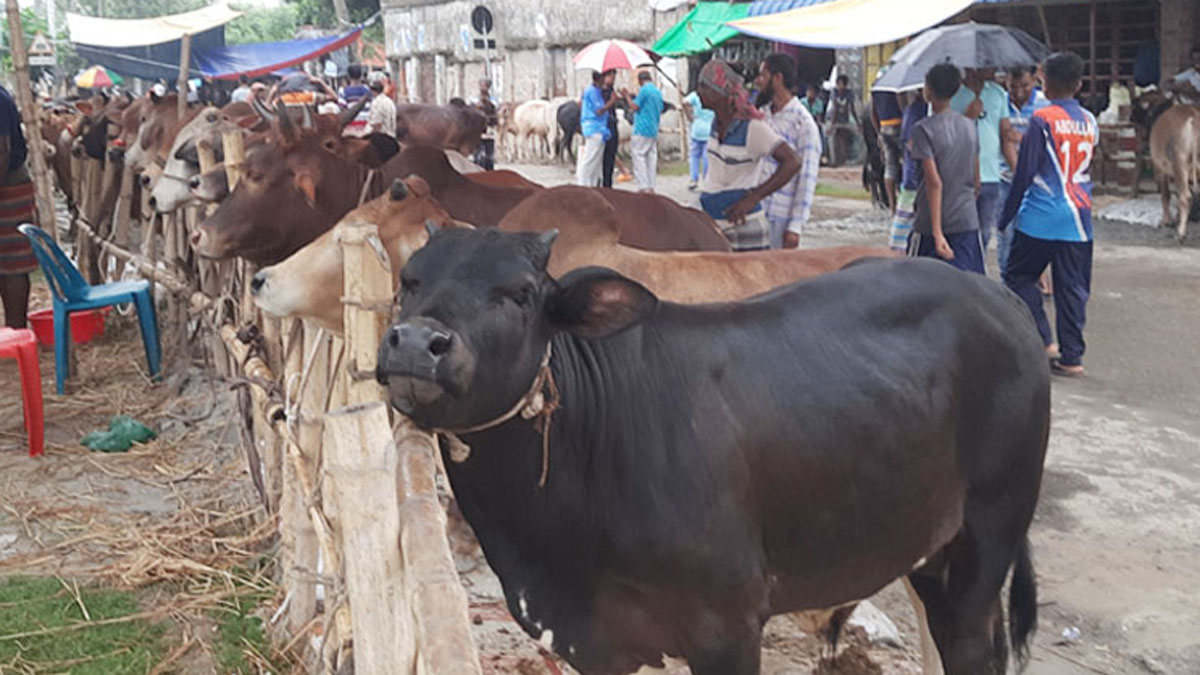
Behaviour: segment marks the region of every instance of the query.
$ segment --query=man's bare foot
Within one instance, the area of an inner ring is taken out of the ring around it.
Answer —
[[[1084,367],[1080,364],[1073,364],[1069,365],[1061,363],[1058,359],[1053,359],[1050,363],[1051,372],[1056,375],[1068,377],[1077,377],[1082,376],[1085,372]]]

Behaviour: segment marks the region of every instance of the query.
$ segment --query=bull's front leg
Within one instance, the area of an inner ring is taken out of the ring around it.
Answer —
[[[1176,184],[1177,182],[1179,217],[1177,236],[1178,241],[1182,243],[1186,236],[1187,230],[1187,225],[1191,208],[1191,199],[1192,195],[1189,177],[1186,173],[1181,176],[1177,173]]]
[[[1170,179],[1164,176],[1160,176],[1156,178],[1161,200],[1161,217],[1157,227],[1167,227],[1170,223]]]

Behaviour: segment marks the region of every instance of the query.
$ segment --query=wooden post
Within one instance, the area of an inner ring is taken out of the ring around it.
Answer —
[[[411,620],[412,612],[405,601],[406,588],[398,542],[401,535],[401,515],[396,494],[396,448],[393,442],[385,403],[375,402],[346,408],[329,413],[325,420],[325,457],[333,494],[342,517],[341,537],[347,590],[354,631],[354,671],[360,675],[408,674],[416,671],[416,648]]]
[[[134,185],[135,177],[133,169],[126,165],[122,171],[117,208],[116,219],[114,225],[114,240],[117,246],[129,251],[130,243],[130,237],[129,226],[133,205]],[[120,279],[123,274],[125,260],[118,258],[116,269],[116,278]]]
[[[52,238],[57,241],[57,230],[55,224],[55,212],[51,182],[50,168],[46,161],[44,143],[40,130],[41,122],[34,99],[29,74],[28,56],[21,27],[18,0],[6,0],[6,10],[9,28],[11,53],[17,82],[16,94],[27,132],[27,139],[33,170],[32,178],[35,188],[35,200],[38,225],[49,233]]]
[[[400,504],[400,548],[404,571],[405,595],[415,627],[420,672],[434,674],[478,674],[482,672],[478,652],[471,635],[467,596],[459,580],[450,550],[446,532],[446,517],[438,499],[436,484],[435,439],[431,434],[421,431],[405,418],[398,424],[393,451],[398,458],[396,481]]]
[[[341,241],[344,268],[343,305],[345,334],[347,342],[346,370],[350,378],[349,403],[361,403],[384,400],[384,390],[373,377],[381,337],[386,330],[393,291],[392,274],[388,256],[379,238],[377,225],[371,224],[349,226],[342,234]]]
[[[179,74],[177,84],[177,95],[178,119],[181,121],[185,119],[187,110],[187,96],[189,91],[187,81],[189,76],[191,43],[191,34],[184,34],[181,41],[181,51],[179,67]]]

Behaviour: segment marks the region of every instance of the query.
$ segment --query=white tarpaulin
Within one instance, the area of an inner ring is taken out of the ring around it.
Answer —
[[[71,42],[90,46],[120,48],[153,45],[180,40],[186,34],[194,34],[223,25],[243,14],[220,4],[185,13],[144,19],[115,19],[99,18],[70,13],[66,14]]]
[[[726,24],[743,33],[768,40],[813,47],[832,48],[858,47],[890,42],[907,37],[946,20],[973,4],[975,0],[921,0],[917,2],[903,2],[896,0],[834,0],[781,13],[746,18]]]

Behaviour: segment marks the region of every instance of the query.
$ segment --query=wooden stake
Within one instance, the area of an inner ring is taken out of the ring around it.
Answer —
[[[345,333],[347,342],[346,371],[349,377],[349,402],[353,404],[385,400],[383,389],[373,377],[381,337],[386,329],[390,314],[385,308],[389,308],[393,296],[391,268],[387,253],[378,237],[378,228],[371,224],[351,226],[344,231],[341,240],[344,270],[343,304]]]
[[[345,560],[345,575],[354,632],[354,671],[360,675],[381,675],[393,673],[413,673],[416,666],[416,649],[410,609],[406,604],[401,555],[396,543],[401,535],[401,515],[396,497],[396,447],[392,440],[386,407],[381,401],[332,411],[325,419],[325,458],[335,500],[342,516],[341,539]]]
[[[41,122],[34,99],[29,74],[29,67],[17,0],[6,0],[6,10],[9,27],[11,53],[17,82],[16,93],[27,132],[27,139],[33,170],[32,178],[35,188],[35,200],[38,224],[57,242],[57,235],[50,169],[46,161],[44,142],[41,133]]]
[[[395,435],[395,453],[398,457],[396,479],[401,518],[400,548],[405,576],[405,589],[417,635],[417,651],[422,673],[478,674],[482,672],[478,652],[471,635],[467,596],[459,580],[447,540],[445,514],[438,500],[436,485],[435,440],[431,434],[421,431],[406,418],[401,420]]]
[[[189,91],[187,82],[189,75],[191,44],[191,34],[184,34],[181,41],[181,50],[179,68],[179,73],[177,83],[177,95],[178,119],[181,121],[185,119],[187,110],[187,96]]]

